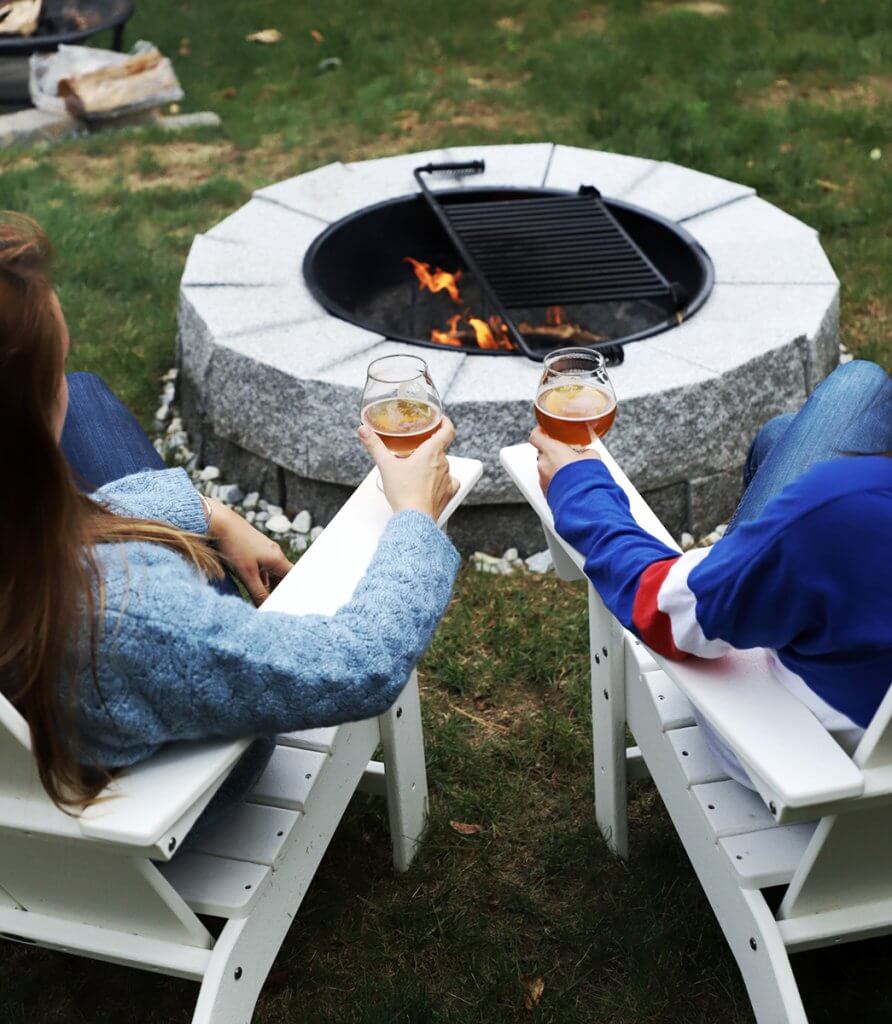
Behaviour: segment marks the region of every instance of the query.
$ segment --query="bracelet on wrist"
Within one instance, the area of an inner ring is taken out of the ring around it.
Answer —
[[[207,497],[199,493],[199,499],[204,510],[207,530],[209,531],[213,514],[213,507]]]

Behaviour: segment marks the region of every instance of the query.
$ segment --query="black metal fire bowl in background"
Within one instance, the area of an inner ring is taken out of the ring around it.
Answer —
[[[450,316],[461,311],[445,293],[421,292],[407,256],[454,273],[463,264],[450,239],[422,197],[416,194],[382,202],[355,212],[326,228],[308,250],[303,266],[304,278],[317,300],[333,315],[398,341],[442,349],[441,342],[431,341],[431,330],[444,328]],[[600,348],[620,346],[670,329],[702,307],[712,288],[714,276],[711,260],[699,244],[682,227],[653,213],[617,200],[604,200],[611,214],[665,277],[678,285],[687,298],[684,308],[678,315],[661,303],[645,299],[566,305],[562,310],[565,320],[604,340],[598,343],[551,332],[523,332],[534,359],[555,348],[584,343]],[[557,189],[467,188],[437,192],[443,205],[574,195]],[[463,306],[484,319],[494,312],[471,274],[465,273],[459,282]],[[545,308],[512,308],[514,321],[543,326],[549,322]],[[471,337],[455,350],[472,354],[515,355],[523,353],[501,349],[481,349]],[[506,246],[506,259],[510,260],[510,246]]]
[[[37,30],[32,36],[0,35],[0,56],[11,56],[24,57],[36,52],[54,51],[59,45],[80,43],[108,29],[114,32],[113,46],[117,50],[122,50],[124,25],[135,13],[135,0],[44,0]]]

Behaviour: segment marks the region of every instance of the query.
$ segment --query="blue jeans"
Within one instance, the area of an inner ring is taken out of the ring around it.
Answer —
[[[852,455],[892,451],[892,378],[878,365],[866,361],[854,360],[839,367],[822,382],[798,412],[775,417],[763,426],[751,445],[744,471],[744,494],[728,527],[728,533],[741,523],[757,518],[770,500],[787,485],[818,463]]]
[[[77,372],[68,375],[69,405],[60,445],[81,489],[89,492],[110,482],[141,471],[165,469],[165,463],[131,413],[100,378],[90,373]],[[190,832],[185,847],[189,847],[200,841],[207,830],[222,817],[250,791],[265,767],[275,747],[274,737],[261,737],[256,740],[233,769]],[[240,591],[229,576],[221,580],[213,580],[209,583],[224,594],[238,595]]]
[[[113,481],[141,471],[166,469],[165,463],[133,415],[102,379],[92,373],[76,372],[68,375],[69,405],[60,443],[61,448],[81,489],[90,492]],[[209,581],[220,593],[238,596],[239,590],[228,575],[225,579]]]
[[[839,367],[820,384],[799,412],[775,417],[763,426],[751,445],[744,471],[744,493],[726,533],[732,532],[740,523],[757,519],[770,500],[786,486],[816,464],[838,458],[892,451],[892,378],[877,364],[855,360]],[[733,751],[700,715],[695,714],[714,758],[729,776],[749,788],[754,787]]]

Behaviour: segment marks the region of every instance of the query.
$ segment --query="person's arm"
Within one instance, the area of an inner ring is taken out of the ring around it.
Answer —
[[[207,518],[203,504],[185,469],[173,468],[161,470],[149,470],[127,476],[111,482],[96,490],[91,496],[117,514],[139,518],[160,521],[179,529],[199,534],[205,534],[207,530]]]
[[[130,579],[120,599],[107,609],[98,672],[102,692],[95,691],[86,673],[81,682],[81,733],[92,757],[109,766],[126,762],[133,748],[176,740],[237,737],[332,725],[379,715],[394,703],[447,606],[459,560],[456,550],[429,516],[410,510],[396,515],[387,527],[372,562],[349,603],[332,616],[261,613],[235,598],[220,596],[194,575],[167,561],[138,566],[130,559]],[[109,600],[115,599],[119,588],[109,586]]]
[[[612,613],[656,652],[674,659],[692,654],[714,658],[728,651],[728,644],[715,639],[709,640],[688,623],[687,573],[708,554],[708,549],[681,555],[639,526],[632,515],[626,494],[615,482],[604,464],[594,458],[568,462],[552,476],[546,495],[558,533],[585,557],[585,572]],[[675,616],[669,615],[669,602],[674,602]]]

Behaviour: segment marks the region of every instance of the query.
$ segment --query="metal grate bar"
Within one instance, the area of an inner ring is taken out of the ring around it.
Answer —
[[[428,187],[422,176],[427,173],[456,171],[473,165],[429,165],[415,169],[415,176],[428,203],[497,313],[502,317],[513,343],[531,358],[543,358],[529,346],[508,310],[643,298],[661,300],[674,307],[672,288],[667,280],[604,205],[596,189],[584,186],[576,196],[554,196],[477,202],[453,199],[442,202]],[[481,171],[485,165],[481,160],[472,166]]]

